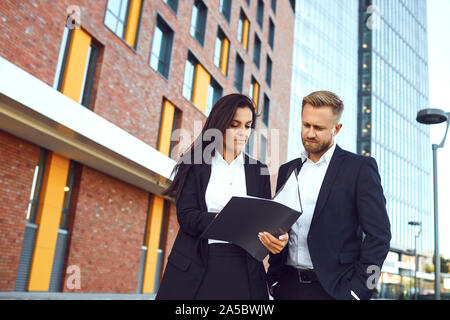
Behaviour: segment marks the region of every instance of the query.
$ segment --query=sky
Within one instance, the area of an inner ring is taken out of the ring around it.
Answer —
[[[441,109],[446,112],[450,112],[450,44],[449,40],[450,26],[450,21],[448,14],[450,11],[450,0],[428,0],[428,29],[429,63],[430,99],[430,107]],[[439,236],[439,245],[440,253],[448,259],[450,256],[450,199],[449,195],[450,187],[450,134],[449,132],[443,149],[438,149],[438,159],[437,172],[438,180]],[[440,144],[445,132],[445,125],[433,125],[431,131],[431,143]],[[433,152],[430,145],[430,153]]]

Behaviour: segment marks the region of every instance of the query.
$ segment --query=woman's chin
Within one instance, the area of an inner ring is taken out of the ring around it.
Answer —
[[[239,154],[245,150],[246,142],[235,142],[233,151],[227,148],[228,152],[232,152],[237,155]]]
[[[241,146],[239,145],[237,145],[234,150],[236,155],[240,154],[241,152],[245,150],[245,144]]]

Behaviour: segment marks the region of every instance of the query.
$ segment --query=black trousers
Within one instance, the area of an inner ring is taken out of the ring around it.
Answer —
[[[310,283],[301,283],[299,279],[298,273],[296,269],[292,267],[286,266],[277,285],[273,286],[274,299],[277,300],[334,300],[323,288],[318,280],[313,281]]]
[[[246,254],[244,250],[237,246],[232,244],[215,243],[209,245],[209,251],[207,269],[195,297],[196,300],[247,300],[251,298],[250,293],[249,281]]]

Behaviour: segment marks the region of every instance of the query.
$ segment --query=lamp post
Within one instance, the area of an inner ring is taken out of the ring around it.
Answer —
[[[415,227],[415,242],[414,247],[415,263],[414,282],[414,300],[418,300],[418,292],[417,277],[418,263],[417,244],[417,240],[420,235],[422,230],[421,226],[421,222],[411,221],[409,221],[408,224]]]
[[[434,201],[434,228],[435,240],[434,238],[435,246],[435,299],[440,301],[440,265],[439,244],[438,221],[438,201],[437,178],[437,148],[443,148],[446,138],[450,122],[449,120],[450,114],[438,109],[429,108],[421,110],[417,114],[416,120],[420,123],[429,125],[442,123],[447,122],[446,132],[440,144],[439,145],[435,144],[432,145],[433,159],[433,179]]]

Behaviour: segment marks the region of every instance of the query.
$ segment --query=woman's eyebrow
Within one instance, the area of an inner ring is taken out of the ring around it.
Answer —
[[[241,122],[241,121],[233,119],[232,122],[237,122],[239,125]],[[251,123],[254,121],[249,121],[247,122],[245,123],[247,124]]]

